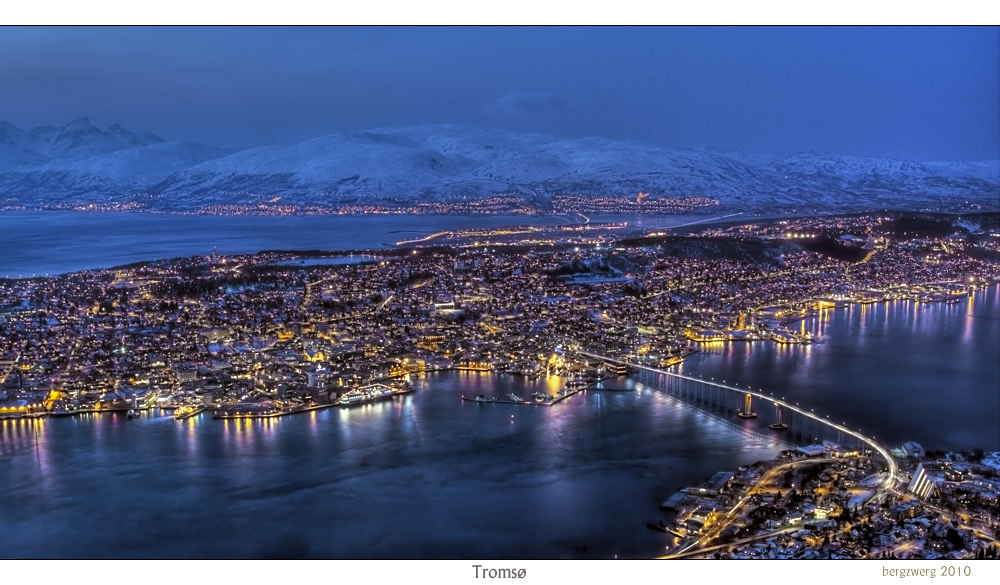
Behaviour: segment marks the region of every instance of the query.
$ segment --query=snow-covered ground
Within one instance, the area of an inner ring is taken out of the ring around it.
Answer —
[[[1000,452],[993,452],[985,454],[983,460],[982,458],[981,464],[992,468],[1000,470]]]
[[[643,190],[653,197],[711,197],[730,207],[751,210],[821,207],[833,210],[945,207],[978,203],[988,209],[996,209],[1000,192],[1000,161],[922,163],[805,152],[784,159],[715,149],[681,150],[635,141],[592,138],[573,139],[456,124],[392,128],[324,136],[293,145],[253,148],[235,152],[201,144],[169,142],[147,132],[132,133],[116,124],[102,131],[82,117],[62,127],[43,127],[27,131],[0,121],[0,195],[9,203],[109,202],[139,199],[151,207],[189,208],[218,203],[255,203],[278,197],[283,204],[402,203],[482,199],[499,193],[518,194],[543,207],[555,194],[634,197]]]

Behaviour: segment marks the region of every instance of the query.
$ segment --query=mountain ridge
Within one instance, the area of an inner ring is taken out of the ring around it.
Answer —
[[[149,132],[132,132],[115,123],[103,131],[82,116],[61,127],[41,127],[26,131],[8,122],[0,122],[0,198],[8,205],[41,206],[133,202],[139,209],[192,210],[215,205],[257,205],[279,201],[282,205],[333,207],[349,204],[388,206],[474,202],[497,197],[520,198],[540,211],[550,210],[556,198],[688,201],[728,209],[755,211],[782,207],[823,208],[839,211],[878,207],[910,208],[1000,207],[1000,161],[936,162],[924,163],[813,152],[781,157],[740,153],[717,148],[676,149],[633,140],[616,140],[598,137],[568,138],[459,124],[427,125],[324,135],[295,144],[235,150],[196,143],[169,142]]]

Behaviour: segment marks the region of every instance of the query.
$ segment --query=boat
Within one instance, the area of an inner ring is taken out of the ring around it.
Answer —
[[[525,402],[519,396],[512,392],[508,392],[505,396],[507,399],[513,402]]]
[[[549,395],[541,392],[534,392],[532,395],[538,403],[546,402],[551,400],[553,398]]]
[[[140,411],[136,409],[131,409],[126,412],[126,417],[130,419],[134,418],[138,418],[140,415],[141,411]]]
[[[178,420],[187,419],[203,412],[206,408],[203,404],[199,406],[182,406],[177,408],[174,412],[174,418]]]
[[[357,390],[353,390],[346,393],[340,398],[339,403],[343,405],[349,405],[358,404],[366,400],[366,395],[362,392]]]
[[[366,403],[396,395],[398,393],[405,393],[406,390],[398,391],[388,386],[378,384],[352,390],[346,393],[339,399],[339,404],[347,406]]]
[[[70,416],[76,414],[75,410],[72,406],[68,406],[64,404],[60,404],[61,401],[57,401],[57,402],[53,409],[49,411],[49,415],[55,417]]]
[[[258,418],[279,416],[283,413],[299,412],[304,409],[304,405],[296,405],[284,410],[277,405],[268,401],[268,402],[254,404],[254,403],[233,404],[214,410],[213,415],[213,419],[229,419]],[[191,416],[205,409],[205,407],[199,407],[196,413],[186,415]]]
[[[498,400],[495,398],[488,398],[483,395],[480,395],[474,399],[475,402],[488,403],[496,402]]]

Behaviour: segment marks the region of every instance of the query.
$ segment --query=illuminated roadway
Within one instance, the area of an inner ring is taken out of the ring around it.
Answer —
[[[704,223],[741,215],[744,213],[740,212],[706,219],[687,223],[683,224],[670,226],[665,229],[671,229]]]
[[[401,246],[426,242],[442,237],[447,236],[453,235],[454,232],[448,231],[442,231],[433,233],[425,237],[415,239],[407,240],[403,240],[395,243],[396,246]]]
[[[766,540],[781,534],[793,533],[802,530],[803,526],[790,526],[781,529],[731,542],[704,548],[702,549],[658,557],[660,559],[672,559],[693,557],[711,553],[718,550],[731,549],[762,540]]]
[[[748,389],[743,389],[697,378],[683,375],[647,366],[636,364],[581,350],[574,350],[576,353],[609,362],[645,370],[654,373],[699,383],[743,394],[747,394],[774,404],[808,419],[816,421],[863,442],[881,455],[888,465],[889,471],[886,479],[880,487],[885,488],[893,488],[898,480],[898,467],[894,459],[887,449],[870,437],[865,436],[842,425],[786,402]]]
[[[0,378],[0,386],[6,383],[8,377],[14,372],[15,368],[19,366],[20,356],[13,360],[9,367],[3,374]]]
[[[678,558],[687,554],[703,554],[705,550],[692,551],[693,548],[706,544],[712,540],[736,518],[740,509],[749,501],[751,497],[760,491],[761,487],[770,483],[776,475],[797,466],[808,465],[831,462],[827,459],[808,459],[788,463],[772,468],[764,474],[748,489],[744,495],[730,510],[722,519],[717,522],[701,537],[675,552],[662,558]],[[795,527],[796,531],[802,527]],[[761,535],[750,540],[762,537]],[[736,545],[731,542],[729,546]]]
[[[810,460],[795,462],[774,468],[768,473],[761,477],[740,501],[733,508],[730,512],[702,537],[676,552],[657,558],[664,559],[671,559],[695,557],[721,550],[731,549],[762,540],[766,540],[779,535],[796,532],[804,528],[798,525],[786,527],[727,543],[691,550],[701,544],[706,544],[716,537],[736,516],[737,510],[742,507],[753,493],[757,492],[764,483],[771,480],[777,472],[786,470],[796,463],[830,463],[828,459]],[[947,520],[954,516],[962,521],[962,527],[972,531],[979,537],[990,541],[996,545],[1000,545],[999,540],[975,527],[966,525],[961,513],[950,514],[943,509],[926,502],[922,502],[925,507],[939,514]],[[891,488],[889,491],[899,496],[907,495]]]
[[[958,519],[962,528],[973,531],[979,537],[991,541],[993,544],[1000,545],[1000,540],[974,526],[971,526],[965,523],[976,517],[967,512],[963,513],[958,511],[953,512],[949,512],[940,507],[925,501],[920,502],[925,508],[929,509],[938,514],[947,520]],[[898,496],[905,496],[906,494],[900,492],[895,489],[888,490]]]
[[[747,389],[739,388],[646,366],[632,363],[581,350],[572,350],[582,355],[609,362],[645,370],[650,372],[724,389],[734,392],[745,394],[767,401],[799,415],[818,422],[857,439],[870,447],[886,461],[889,470],[886,478],[878,487],[883,489],[894,490],[898,477],[898,467],[895,460],[886,448],[874,440],[848,428],[781,400]],[[724,518],[704,536],[674,554],[681,554],[687,552],[693,547],[720,531],[734,517],[734,512],[742,506],[753,492],[752,488]],[[759,480],[755,487],[775,472],[793,465],[787,464],[773,469]],[[674,558],[673,555],[665,558]]]

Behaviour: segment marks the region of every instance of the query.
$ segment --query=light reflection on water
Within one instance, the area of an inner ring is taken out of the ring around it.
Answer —
[[[133,420],[106,414],[72,418],[0,422],[0,488],[5,494],[0,507],[7,528],[0,532],[0,548],[5,556],[105,557],[243,557],[428,558],[554,558],[583,556],[575,547],[588,546],[588,557],[647,556],[662,550],[664,535],[643,530],[644,522],[664,519],[657,505],[678,488],[704,480],[716,471],[775,456],[779,447],[744,437],[670,398],[626,379],[580,393],[555,406],[479,404],[461,400],[461,395],[554,392],[561,386],[555,377],[532,381],[516,376],[446,372],[417,380],[417,393],[373,404],[323,410],[272,419],[213,420],[206,413],[180,422],[163,412]],[[39,429],[36,452],[31,423]]]
[[[750,386],[789,397],[878,437],[891,447],[914,439],[930,449],[1000,449],[1000,362],[1000,286],[975,291],[966,302],[956,304],[901,301],[852,306],[823,312],[802,321],[800,327],[816,337],[816,344],[783,346],[772,342],[728,342],[711,346],[682,365],[680,372],[693,376],[740,381],[740,386]]]
[[[548,378],[532,382],[517,376],[458,372],[431,375],[416,381],[417,393],[383,402],[268,419],[213,420],[207,413],[180,422],[163,413],[132,420],[108,413],[42,420],[0,420],[0,479],[1,555],[16,557],[203,557],[462,558],[575,557],[586,544],[592,557],[647,556],[662,550],[664,536],[641,529],[645,522],[659,520],[658,504],[676,489],[702,481],[715,471],[774,456],[779,446],[743,436],[669,397],[624,378],[578,394],[552,407],[462,402],[461,395],[556,392],[560,381]],[[998,296],[996,287],[976,294],[969,307],[907,302],[824,312],[803,325],[820,339],[813,347],[769,343],[719,344],[677,367],[679,371],[776,394],[867,429],[889,445],[916,438],[929,448],[989,446],[997,437],[997,396]],[[742,421],[749,429],[773,414],[761,408],[761,421]]]
[[[106,268],[133,262],[196,255],[209,255],[215,249],[221,254],[244,254],[267,250],[341,250],[382,248],[401,239],[401,233],[428,234],[442,230],[497,227],[509,225],[563,225],[580,221],[577,216],[466,216],[444,215],[394,216],[295,216],[271,217],[79,212],[65,211],[0,211],[0,255],[3,259],[0,278],[63,273],[79,270]],[[704,215],[650,216],[592,216],[594,222],[625,222],[638,227],[657,227],[707,219]]]

